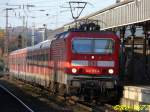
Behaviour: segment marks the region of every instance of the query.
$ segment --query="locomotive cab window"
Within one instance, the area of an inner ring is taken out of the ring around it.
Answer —
[[[78,53],[88,53],[92,52],[92,46],[91,48],[92,42],[92,41],[88,39],[77,39],[73,40],[72,46],[73,52]]]
[[[111,39],[74,39],[72,42],[72,49],[74,53],[82,53],[80,54],[88,53],[88,54],[92,53],[99,54],[112,54],[113,52],[114,45],[114,41]]]

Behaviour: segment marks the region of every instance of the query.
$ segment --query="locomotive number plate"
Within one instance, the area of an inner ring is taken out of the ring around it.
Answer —
[[[96,69],[92,68],[90,69],[91,68],[87,69],[86,70],[85,69],[86,73],[95,74],[100,74],[101,73],[101,69]]]

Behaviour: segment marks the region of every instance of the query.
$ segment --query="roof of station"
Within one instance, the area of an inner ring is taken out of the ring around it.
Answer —
[[[149,3],[150,5],[150,0],[128,0],[126,1],[117,3],[101,10],[97,12],[91,14],[80,19],[88,19],[95,20],[99,20],[99,25],[100,25],[102,30],[113,28],[121,26],[123,26],[131,24],[139,23],[141,22],[150,21],[150,10]],[[66,30],[70,27],[74,27],[75,26],[75,22],[71,22],[71,23],[64,25],[64,29]]]

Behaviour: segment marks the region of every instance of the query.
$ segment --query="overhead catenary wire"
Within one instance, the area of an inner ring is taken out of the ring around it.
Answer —
[[[57,19],[55,18],[52,20],[55,21],[56,26],[60,26],[58,25],[63,23],[60,22],[61,19],[65,17],[65,21],[66,20],[64,24],[66,24],[66,21],[67,23],[69,16],[70,18],[70,15],[67,10],[66,8],[66,10],[62,10],[62,6],[68,6],[64,3],[66,3],[70,1],[87,1],[87,5],[90,6],[94,7],[96,5],[92,2],[94,1],[86,0],[37,0],[39,1],[35,0],[22,0],[15,2],[13,0],[9,0],[9,2],[6,2],[8,3],[7,6],[6,5],[6,3],[2,3],[0,3],[5,5],[3,5],[4,9],[6,7],[11,7],[11,6],[8,6],[8,5],[12,5],[13,8],[15,6],[20,6],[20,9],[16,10],[14,15],[18,15],[19,11],[21,14],[21,16],[25,16],[27,18],[29,16],[34,14],[32,13],[36,14],[34,16],[37,18],[36,21],[41,21],[41,19],[38,20],[39,17],[42,16],[44,17],[41,17],[46,19],[47,17],[42,15],[45,14],[41,11],[34,12],[34,10],[47,10],[44,12],[50,13],[50,15],[54,14],[54,13],[58,15]],[[28,22],[28,24],[32,24],[31,23],[30,17],[29,17]],[[108,1],[100,0],[105,2],[109,1],[113,1],[111,0],[106,0]],[[24,12],[23,9],[23,4],[24,6]],[[61,16],[64,15],[63,14],[68,16]],[[15,18],[18,19],[18,17]],[[88,12],[90,12],[89,10]]]
[[[45,22],[50,19],[54,19],[55,16],[56,17],[58,15],[53,15],[51,16],[50,16],[39,22],[36,22],[37,25],[42,24],[44,22]],[[52,17],[53,17],[53,18],[52,18]]]
[[[45,12],[47,12],[51,10],[52,11],[51,9],[55,7],[58,9],[54,12],[52,13],[56,13],[57,11],[57,17],[60,12],[60,8],[56,5],[57,6],[53,5],[48,5],[44,4],[46,5],[42,4],[44,5],[36,4],[30,4],[35,2],[31,2],[27,1],[25,2],[21,2],[16,4],[9,2],[11,3],[6,3],[5,6],[8,7],[16,7],[17,5],[18,9],[19,10],[16,10],[12,15],[11,13],[11,17],[18,19],[19,19],[24,16],[24,17],[29,18],[27,17],[32,18],[34,18],[30,16],[30,13],[35,13],[33,14],[37,13],[33,11],[36,10],[34,11],[38,10],[45,10]],[[35,19],[36,18],[42,17],[46,19],[44,20],[52,19],[48,17],[48,18],[45,16],[43,16],[43,12],[39,11],[37,15],[35,15]],[[53,2],[54,4],[59,2],[57,1],[51,1],[41,0],[41,2],[45,2],[45,3],[49,2],[51,3]],[[28,7],[32,5],[34,7],[30,7],[30,8]],[[57,20],[55,19],[54,21],[58,21],[58,18]],[[57,25],[58,22],[56,22]],[[15,16],[12,16],[13,15]]]
[[[29,3],[33,3],[36,4],[41,3],[47,3],[52,2],[50,3],[55,2],[57,1],[44,0],[40,0],[42,1],[37,1],[33,2],[35,1]]]

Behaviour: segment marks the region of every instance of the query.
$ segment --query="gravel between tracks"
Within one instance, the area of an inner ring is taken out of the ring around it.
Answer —
[[[5,76],[0,79],[0,84],[6,87],[11,92],[14,94],[25,103],[36,112],[88,112],[88,111],[84,109],[79,107],[78,105],[72,104],[72,105],[65,102],[61,99],[60,99],[53,95],[48,95],[49,93],[43,89],[36,87],[35,87],[31,85],[15,79],[8,76]]]

